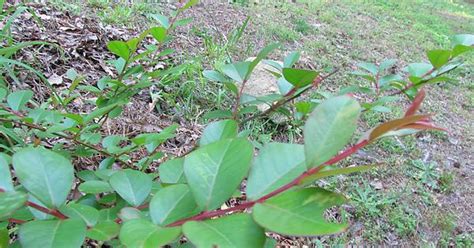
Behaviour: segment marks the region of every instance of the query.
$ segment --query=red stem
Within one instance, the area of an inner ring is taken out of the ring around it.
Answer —
[[[13,218],[9,218],[8,220],[10,223],[21,224],[25,223],[26,221],[18,219]]]
[[[289,183],[267,194],[256,200],[242,203],[242,204],[229,208],[203,212],[195,216],[183,219],[175,222],[169,225],[170,227],[177,226],[181,225],[188,221],[197,221],[207,219],[225,214],[231,212],[244,210],[253,206],[258,203],[262,203],[268,199],[285,191],[291,188],[300,184],[303,179],[319,172],[324,166],[333,164],[338,162],[346,158],[354,153],[369,143],[370,142],[366,140],[364,140],[359,143],[355,145],[350,147],[326,162],[322,165],[313,168],[308,170],[295,179]]]
[[[391,96],[400,94],[406,91],[415,86],[415,84],[411,83],[409,84],[402,89],[391,94],[389,95]],[[433,73],[433,72],[437,69],[433,67],[433,68],[421,76],[421,78],[423,78]]]
[[[67,219],[68,217],[56,209],[49,209],[41,206],[35,203],[28,201],[25,204],[25,205],[36,209],[44,213],[52,215],[60,219]],[[0,188],[0,192],[4,192],[6,191],[2,188]],[[14,218],[13,220],[15,220]]]
[[[241,87],[236,97],[236,102],[233,109],[233,119],[237,121],[238,121],[238,109],[240,104],[240,100],[243,93],[244,88],[247,81],[246,79],[242,81]]]
[[[56,209],[49,209],[41,206],[35,203],[28,201],[26,202],[26,206],[28,206],[37,209],[37,210],[42,212],[48,214],[52,215],[60,219],[67,219],[68,217]]]

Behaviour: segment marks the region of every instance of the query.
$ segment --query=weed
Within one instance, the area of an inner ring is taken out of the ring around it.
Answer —
[[[361,217],[365,216],[375,218],[373,217],[378,217],[382,216],[384,208],[395,202],[395,198],[392,196],[387,196],[376,190],[371,186],[365,182],[354,190],[351,194],[351,199],[353,203],[357,206],[356,216]]]
[[[102,22],[109,24],[128,24],[131,18],[134,13],[132,8],[128,6],[121,5],[117,5],[115,6],[107,9],[103,11],[98,13],[99,17],[100,17]]]
[[[440,171],[438,168],[437,164],[435,162],[431,162],[427,163],[420,160],[414,160],[413,162],[412,160],[412,165],[416,170],[415,174],[413,174],[413,178],[417,180],[420,183],[424,185],[429,187],[430,189],[437,190],[439,189],[438,181],[440,178]]]
[[[296,31],[304,35],[309,34],[311,31],[311,25],[308,24],[305,19],[296,19],[295,23],[294,21],[295,29]]]
[[[102,9],[106,9],[109,5],[109,0],[87,0],[87,5],[92,8]]]
[[[291,28],[281,24],[273,23],[271,24],[270,24],[266,27],[264,32],[268,34],[266,35],[281,42],[293,42],[300,38],[300,34]]]
[[[439,184],[441,192],[450,193],[454,191],[454,185],[453,185],[455,178],[454,174],[451,172],[449,172],[443,171],[440,176],[439,179]]]
[[[392,225],[399,236],[410,236],[415,234],[418,222],[418,219],[416,215],[410,207],[399,202],[396,207],[390,211],[389,217],[389,221],[391,225]]]

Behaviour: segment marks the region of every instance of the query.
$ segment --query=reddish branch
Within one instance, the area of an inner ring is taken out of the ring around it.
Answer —
[[[178,226],[183,224],[189,221],[197,221],[207,219],[218,216],[223,215],[227,213],[238,211],[242,211],[253,206],[258,203],[262,203],[270,198],[279,194],[291,188],[300,184],[302,180],[308,177],[317,173],[327,165],[330,165],[338,162],[344,159],[353,154],[360,149],[365,146],[370,142],[366,140],[364,140],[359,143],[345,150],[331,159],[326,162],[322,165],[313,168],[308,170],[295,179],[289,183],[267,194],[256,200],[242,203],[242,204],[227,209],[223,209],[211,211],[207,211],[192,217],[186,218],[175,222],[169,225],[170,227],[174,226]]]
[[[238,109],[240,104],[240,100],[243,93],[243,91],[247,82],[247,79],[244,79],[242,83],[240,89],[238,93],[237,92],[236,100],[235,104],[233,108],[233,119],[237,121],[238,121]]]
[[[52,215],[58,218],[59,219],[67,219],[68,217],[56,209],[49,209],[41,206],[35,203],[28,201],[27,201],[25,205],[36,209],[44,213]]]
[[[28,201],[25,204],[25,205],[33,208],[44,213],[52,215],[60,219],[67,219],[68,217],[56,209],[49,209],[41,206],[35,203]],[[22,221],[21,220],[17,220],[17,222],[15,222],[16,219],[9,219],[14,221],[9,221],[11,222],[18,223],[18,221]],[[1,188],[0,187],[0,192],[5,192],[5,190]]]
[[[18,224],[22,224],[26,222],[26,221],[18,219],[13,218],[9,218],[8,221],[8,222]]]

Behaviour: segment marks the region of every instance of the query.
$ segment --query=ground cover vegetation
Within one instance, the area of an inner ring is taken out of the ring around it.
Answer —
[[[79,247],[84,244],[135,247],[179,246],[192,245],[199,247],[250,247],[274,246],[278,243],[326,245],[365,242],[399,242],[465,246],[473,244],[469,233],[455,234],[455,216],[440,212],[432,215],[431,224],[441,228],[436,241],[423,237],[419,227],[421,206],[437,212],[435,194],[447,194],[457,191],[452,184],[459,177],[451,172],[438,169],[437,162],[421,156],[417,139],[425,137],[420,131],[430,131],[435,138],[446,141],[452,126],[421,108],[425,99],[435,92],[453,89],[449,85],[461,79],[456,86],[470,89],[463,82],[473,71],[464,65],[471,65],[474,36],[470,34],[452,34],[448,38],[435,36],[449,26],[425,24],[433,16],[420,14],[414,28],[424,32],[424,37],[435,37],[437,47],[429,47],[419,63],[411,58],[420,56],[407,46],[408,52],[401,56],[407,63],[371,54],[363,57],[374,62],[359,61],[346,69],[348,58],[360,56],[355,48],[350,49],[351,54],[341,54],[325,41],[304,42],[300,52],[287,52],[297,41],[318,32],[305,16],[313,10],[332,8],[333,13],[321,15],[321,19],[342,30],[334,16],[352,6],[303,3],[274,5],[270,12],[298,14],[286,28],[268,19],[260,24],[263,46],[253,48],[244,39],[251,20],[245,19],[235,28],[215,36],[197,26],[187,32],[200,38],[206,50],[202,56],[176,55],[174,34],[193,25],[188,13],[200,8],[198,1],[190,1],[168,11],[151,11],[142,5],[110,5],[105,1],[89,1],[89,9],[107,9],[100,16],[103,23],[149,26],[127,38],[112,39],[106,42],[108,74],[95,78],[71,67],[64,74],[65,83],[53,76],[46,76],[38,66],[21,57],[31,49],[52,49],[61,55],[66,52],[59,44],[42,40],[18,41],[13,26],[20,16],[29,15],[32,22],[42,22],[32,5],[5,5],[2,11],[1,88],[2,153],[0,158],[1,246]],[[128,118],[130,112],[137,111],[136,101],[145,98],[149,103],[147,109],[165,116],[175,112],[171,122],[156,131],[111,132],[109,124]],[[243,93],[258,64],[269,65],[279,92],[262,96]],[[197,137],[186,137],[194,143],[179,152],[168,152],[171,147],[176,147],[181,124],[193,121],[206,123]],[[384,7],[405,10],[397,14],[401,20],[411,15],[404,5],[376,3],[363,11],[378,11]],[[305,49],[337,54],[309,64]],[[407,185],[388,191],[384,190],[397,173]],[[82,11],[73,3],[52,3],[61,11]],[[270,6],[239,2],[235,8],[249,8],[256,12]],[[30,79],[42,86],[31,89],[24,86],[24,79]],[[354,227],[363,230],[362,241],[354,240]],[[270,117],[277,114],[285,118],[285,123],[277,123]],[[384,240],[385,235],[393,232],[400,240]],[[384,158],[370,159],[372,153],[381,151]],[[336,79],[341,81],[337,88],[327,83]],[[345,30],[334,37],[352,35]],[[416,158],[399,161],[408,154]],[[129,23],[132,16],[137,16],[137,23]],[[249,59],[241,57],[247,53],[256,57]],[[443,110],[435,109],[437,115],[443,114]]]

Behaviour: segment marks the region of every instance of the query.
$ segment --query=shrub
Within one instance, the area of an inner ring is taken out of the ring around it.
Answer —
[[[9,232],[19,235],[16,241],[25,247],[79,247],[88,240],[111,246],[142,247],[156,247],[179,242],[181,236],[198,247],[263,247],[266,241],[265,231],[294,236],[310,236],[337,233],[347,229],[348,223],[327,222],[323,213],[329,208],[343,204],[346,200],[343,195],[313,186],[316,180],[326,177],[370,170],[375,165],[362,165],[344,168],[328,168],[377,140],[385,137],[412,134],[422,130],[441,129],[430,122],[430,115],[416,114],[426,93],[421,86],[446,79],[445,74],[461,64],[454,60],[462,53],[472,49],[473,35],[455,36],[453,49],[428,51],[428,58],[431,64],[422,63],[412,64],[408,67],[407,81],[402,76],[388,79],[381,73],[393,62],[384,62],[379,65],[365,63],[360,65],[366,72],[357,74],[374,83],[374,89],[357,87],[344,90],[321,102],[297,101],[299,96],[316,87],[332,74],[323,75],[316,71],[293,68],[300,55],[292,53],[284,59],[283,65],[265,61],[276,68],[280,93],[260,98],[243,95],[242,90],[256,65],[279,45],[273,44],[263,49],[254,60],[227,64],[216,70],[203,71],[203,75],[211,80],[220,82],[235,100],[232,109],[215,111],[206,116],[210,119],[220,119],[207,125],[198,144],[190,153],[172,159],[161,151],[161,145],[176,134],[177,125],[172,125],[158,133],[144,133],[131,137],[116,135],[104,136],[101,127],[107,119],[119,117],[124,106],[137,94],[159,80],[165,80],[176,72],[176,66],[165,70],[152,69],[156,58],[169,52],[161,46],[170,40],[169,32],[179,25],[187,23],[178,18],[180,13],[198,1],[189,1],[170,18],[159,16],[162,26],[148,29],[138,37],[125,41],[111,41],[106,46],[118,58],[112,62],[116,69],[117,78],[104,77],[98,81],[96,86],[81,84],[81,79],[71,71],[69,76],[73,82],[67,91],[53,93],[47,102],[35,102],[32,90],[12,90],[5,84],[0,93],[1,147],[3,151],[0,158],[0,228],[10,230],[0,232],[2,245],[7,244]],[[275,111],[303,120],[304,145],[271,142],[260,148],[256,156],[253,145],[242,128],[244,123],[266,116]],[[404,116],[381,124],[365,132],[355,144],[347,145],[356,131],[360,112],[374,109],[377,104],[359,104],[354,97],[354,91],[375,92],[376,101],[384,102],[382,92],[391,95],[404,93],[413,99]],[[94,94],[97,98],[93,111],[86,113],[76,113],[70,110],[70,103],[82,93]],[[98,156],[103,160],[92,170],[74,169],[71,159]],[[19,61],[8,60],[5,52],[16,45],[10,44],[0,50],[3,67]],[[263,102],[270,106],[261,113],[255,106]],[[149,165],[164,160],[155,172]],[[140,151],[147,154],[139,159],[131,155]],[[222,205],[234,198],[237,203],[230,207]],[[159,45],[146,44],[151,36]]]

